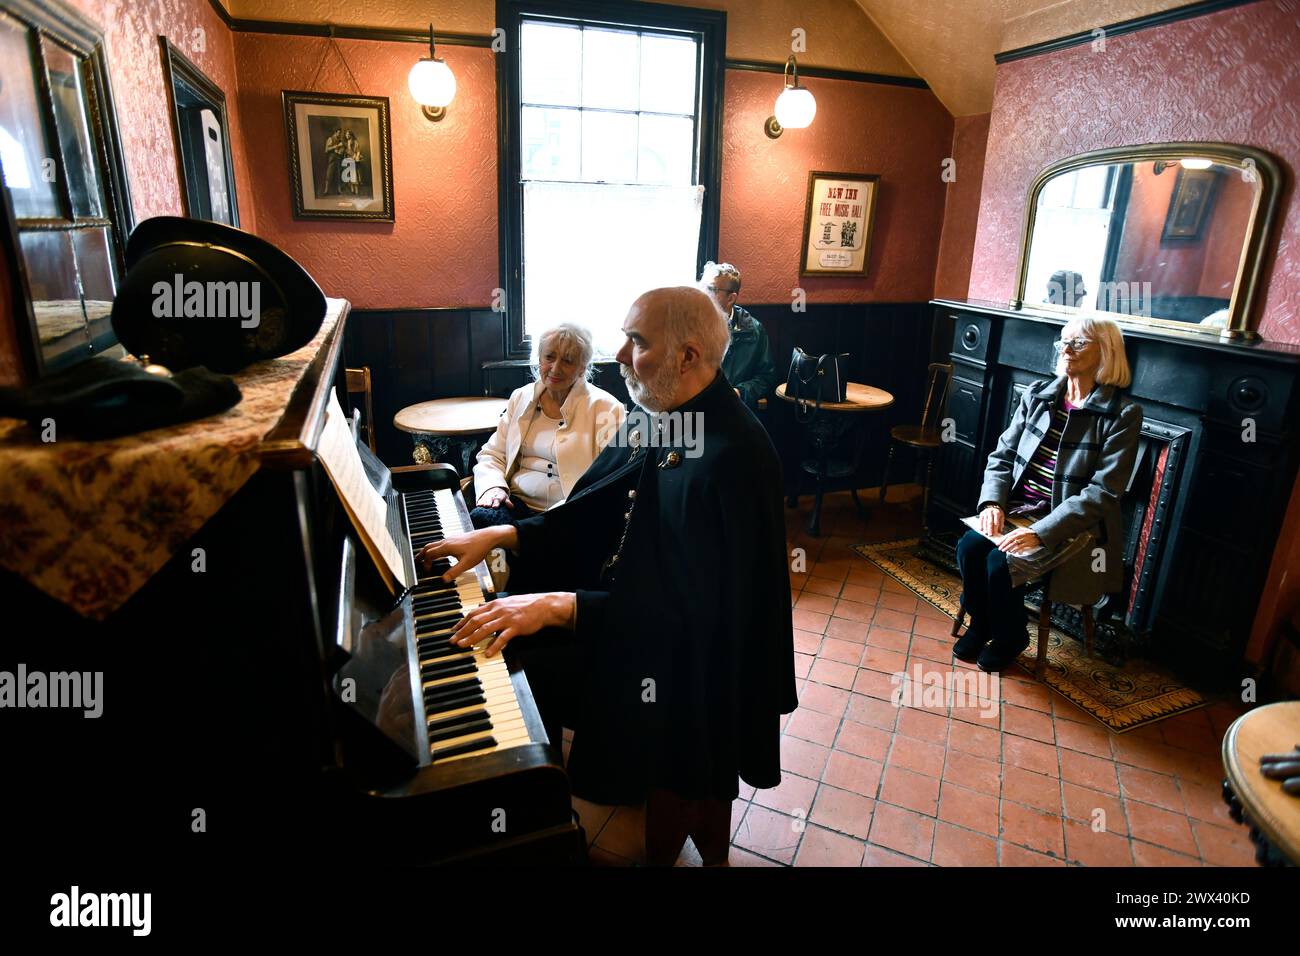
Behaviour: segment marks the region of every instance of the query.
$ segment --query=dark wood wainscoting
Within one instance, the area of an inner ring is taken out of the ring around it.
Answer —
[[[410,463],[410,440],[392,426],[393,415],[408,404],[442,397],[488,394],[505,396],[531,378],[527,362],[505,361],[502,315],[486,309],[354,310],[344,343],[347,366],[371,368],[378,448],[381,458],[390,465]],[[885,459],[889,425],[919,420],[928,362],[932,360],[934,311],[926,302],[881,304],[809,305],[806,312],[796,313],[787,305],[746,305],[767,330],[778,375],[782,381],[795,345],[815,354],[834,352],[848,353],[848,378],[889,390],[897,398],[894,407],[864,423],[869,430],[856,483],[862,487],[878,485]],[[804,478],[798,467],[805,450],[803,432],[795,421],[792,406],[773,397],[761,416],[784,461],[788,491],[796,491]],[[627,402],[627,395],[616,362],[597,362],[596,384]],[[913,481],[915,459],[901,448],[894,459],[891,482]],[[948,344],[942,340],[938,355],[946,355]]]

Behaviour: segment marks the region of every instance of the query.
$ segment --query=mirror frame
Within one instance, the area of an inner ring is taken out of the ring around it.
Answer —
[[[1243,169],[1252,164],[1261,186],[1247,224],[1246,235],[1229,303],[1229,320],[1226,329],[1209,329],[1175,320],[1095,310],[1091,312],[1119,321],[1171,331],[1233,339],[1259,337],[1250,327],[1253,310],[1260,292],[1260,279],[1266,259],[1265,253],[1272,248],[1283,181],[1283,168],[1274,156],[1255,147],[1217,142],[1171,142],[1109,148],[1081,153],[1052,163],[1040,172],[1030,187],[1024,216],[1014,298],[1009,303],[1012,309],[1032,308],[1072,315],[1086,311],[1076,307],[1046,303],[1025,303],[1024,299],[1029,260],[1029,246],[1036,218],[1037,200],[1045,184],[1057,175],[1088,166],[1126,162],[1173,161],[1192,155],[1211,159],[1216,163]]]

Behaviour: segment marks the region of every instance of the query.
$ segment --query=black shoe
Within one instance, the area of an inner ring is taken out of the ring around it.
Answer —
[[[965,632],[955,643],[952,650],[953,656],[959,660],[975,664],[989,639],[985,633],[972,627],[968,627]]]
[[[1026,633],[1019,642],[1012,644],[995,640],[990,643],[978,657],[977,664],[980,669],[986,672],[998,672],[1003,670],[1017,659],[1022,652],[1029,646],[1030,640]]]

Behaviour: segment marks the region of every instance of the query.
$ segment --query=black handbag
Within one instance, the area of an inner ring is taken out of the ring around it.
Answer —
[[[818,356],[808,354],[798,347],[794,347],[786,384],[786,395],[800,403],[811,401],[818,409],[822,403],[845,402],[847,398],[847,382],[842,371],[842,362],[850,357],[848,353],[829,353]],[[796,410],[803,408],[801,404],[796,406]]]

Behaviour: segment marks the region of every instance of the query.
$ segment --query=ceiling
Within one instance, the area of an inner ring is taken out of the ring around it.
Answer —
[[[1189,0],[850,0],[860,7],[955,117],[988,112],[992,103],[996,53],[1091,30],[1098,27],[1165,10],[1188,5]],[[871,70],[869,63],[860,69]]]

